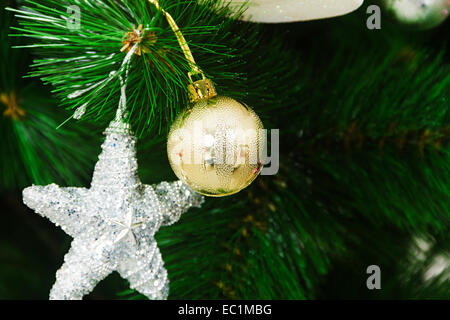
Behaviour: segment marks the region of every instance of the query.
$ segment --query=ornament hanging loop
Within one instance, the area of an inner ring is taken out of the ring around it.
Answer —
[[[109,133],[113,132],[121,134],[131,134],[130,124],[125,121],[125,119],[127,116],[127,105],[126,90],[128,78],[129,68],[130,65],[127,61],[125,72],[125,77],[123,78],[120,74],[118,75],[120,82],[121,87],[121,91],[118,108],[117,107],[116,115],[114,119],[106,130],[105,133]]]
[[[123,117],[123,112],[126,107],[126,100],[125,93],[126,83],[128,79],[129,65],[131,58],[136,51],[138,47],[139,43],[135,43],[131,49],[127,53],[118,71],[112,71],[107,78],[100,81],[85,89],[78,90],[68,95],[68,98],[71,99],[79,96],[91,90],[95,89],[94,94],[98,92],[102,89],[111,81],[125,69],[126,76],[125,83],[122,78],[120,78],[121,86],[121,95],[118,109],[116,114],[116,118]],[[79,119],[85,114],[88,102],[86,102],[75,110],[73,118]]]
[[[203,72],[197,65],[187,42],[178,26],[172,16],[160,7],[159,0],[147,0],[152,4],[165,16],[167,21],[175,35],[186,59],[188,62],[190,70],[188,73],[190,83],[188,87],[189,97],[190,102],[193,103],[197,102],[202,99],[208,99],[217,96],[217,93],[212,81],[206,78]],[[193,81],[192,77],[200,74],[202,79],[197,81]]]
[[[196,75],[201,74],[204,79],[204,75],[201,69],[197,65],[187,42],[178,26],[172,16],[167,12],[160,7],[159,0],[148,0],[151,4],[155,6],[157,10],[159,10],[165,17],[168,23],[176,37],[186,59],[189,65],[190,71],[188,75],[191,80],[191,75]]]
[[[115,121],[118,122],[122,121],[126,116],[126,107],[127,109],[126,102],[127,101],[126,94],[126,89],[128,80],[128,76],[130,67],[130,63],[131,57],[136,51],[138,44],[137,42],[131,49],[124,61],[122,67],[125,67],[125,78],[124,80],[121,74],[120,76],[120,70],[118,71],[119,75],[118,75],[120,82],[121,87],[121,91],[119,103],[116,115]]]

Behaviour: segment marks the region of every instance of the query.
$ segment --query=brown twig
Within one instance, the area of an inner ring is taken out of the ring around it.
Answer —
[[[9,116],[13,119],[16,120],[20,120],[20,118],[24,117],[26,114],[25,110],[20,107],[17,102],[17,98],[15,92],[11,91],[8,95],[8,93],[1,93],[0,96],[0,102],[1,102],[6,106],[6,110],[3,113],[4,116]]]

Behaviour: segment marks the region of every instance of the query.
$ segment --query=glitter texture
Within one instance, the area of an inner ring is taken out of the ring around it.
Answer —
[[[60,187],[54,184],[46,186],[31,186],[23,190],[23,200],[26,205],[59,226],[74,239],[61,267],[56,274],[56,281],[50,293],[50,299],[56,300],[69,299],[80,299],[93,290],[97,283],[114,271],[118,271],[121,276],[130,282],[130,286],[151,299],[164,299],[168,297],[169,283],[162,258],[154,237],[155,232],[162,226],[171,224],[177,221],[183,213],[193,206],[200,206],[203,201],[203,197],[190,189],[180,181],[172,182],[162,182],[156,185],[145,185],[140,182],[137,173],[137,164],[135,146],[135,139],[128,126],[119,117],[113,121],[105,132],[106,138],[102,146],[102,151],[96,164],[90,189],[73,187]]]

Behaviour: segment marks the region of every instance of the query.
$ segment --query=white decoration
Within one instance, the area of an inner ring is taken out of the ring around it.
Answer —
[[[276,23],[302,21],[321,19],[343,15],[358,9],[362,4],[364,0],[249,0],[248,8],[243,15],[242,20],[254,22],[271,23]],[[240,0],[229,0],[224,3],[230,3],[231,8],[239,9],[245,1]]]
[[[432,28],[440,24],[449,16],[450,0],[384,0],[384,4],[387,11],[391,12],[399,22],[409,25],[417,26],[422,29],[427,29]]]
[[[447,251],[433,256],[424,273],[423,276],[424,281],[429,281],[441,275],[443,281],[450,281],[450,255]],[[431,242],[419,237],[414,237],[414,244],[411,249],[413,259],[410,264],[414,265],[415,263],[420,262],[425,262],[427,257],[426,255],[432,248],[434,244]]]
[[[131,134],[129,127],[123,121],[120,113],[105,132],[106,138],[102,146],[102,150],[95,168],[90,188],[60,187],[54,184],[46,186],[34,186],[26,188],[23,192],[23,199],[25,204],[63,229],[68,234],[74,238],[70,251],[66,254],[63,265],[56,275],[56,281],[50,293],[50,299],[80,299],[93,290],[97,283],[115,270],[124,278],[130,282],[130,286],[151,299],[166,299],[168,294],[168,282],[166,270],[154,237],[155,232],[162,226],[169,225],[177,221],[183,212],[187,211],[191,206],[200,206],[204,198],[193,191],[179,181],[169,183],[165,182],[155,185],[143,185],[136,174],[138,169],[135,151],[135,138]]]

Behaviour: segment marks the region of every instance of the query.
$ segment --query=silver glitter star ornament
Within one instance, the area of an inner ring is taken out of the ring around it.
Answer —
[[[105,132],[106,138],[102,146],[102,150],[95,168],[90,188],[60,187],[54,184],[46,186],[31,186],[23,190],[23,200],[26,205],[59,226],[74,239],[69,250],[65,257],[63,266],[56,272],[56,281],[50,293],[50,299],[80,299],[93,290],[97,283],[114,271],[118,271],[121,276],[130,282],[130,286],[151,299],[164,299],[168,297],[169,283],[162,258],[154,237],[155,232],[162,226],[169,225],[177,221],[183,213],[193,206],[200,206],[204,198],[193,191],[179,181],[169,183],[165,182],[155,185],[145,185],[140,182],[137,173],[137,164],[135,146],[135,138],[121,116],[124,108],[119,107],[118,115]]]

